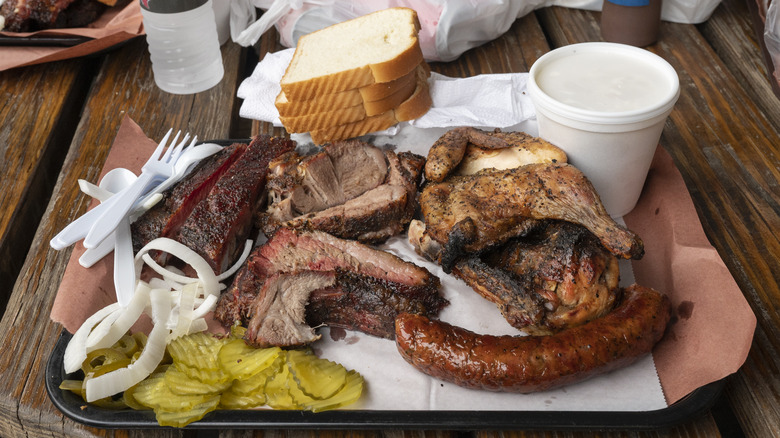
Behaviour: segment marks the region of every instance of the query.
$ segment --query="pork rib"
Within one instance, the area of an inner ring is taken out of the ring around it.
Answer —
[[[153,239],[159,237],[167,237],[182,243],[191,248],[206,259],[215,273],[219,273],[235,261],[249,235],[253,223],[252,219],[265,184],[269,161],[293,149],[294,143],[290,140],[267,136],[257,136],[248,144],[235,144],[225,148],[200,164],[182,181],[164,194],[162,200],[132,224],[134,244],[136,250]]]

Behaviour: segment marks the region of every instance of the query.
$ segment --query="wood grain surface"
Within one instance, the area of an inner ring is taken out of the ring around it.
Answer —
[[[671,63],[681,77],[681,96],[664,129],[661,142],[680,169],[710,242],[718,251],[759,319],[753,346],[743,369],[726,379],[725,392],[712,409],[673,428],[656,430],[590,431],[304,430],[99,430],[68,419],[52,405],[44,389],[45,365],[61,329],[49,320],[49,312],[71,251],[53,251],[47,243],[61,228],[84,212],[89,200],[77,190],[77,179],[96,180],[124,114],[132,117],[150,138],[160,138],[171,127],[193,132],[201,138],[239,138],[261,133],[286,135],[284,130],[261,122],[239,119],[236,88],[266,53],[281,49],[276,32],[270,30],[256,46],[256,54],[229,42],[222,49],[226,76],[216,88],[194,95],[180,96],[164,93],[155,86],[145,41],[140,38],[104,55],[0,72],[0,184],[0,303],[3,307],[0,347],[0,436],[7,437],[238,437],[427,438],[622,437],[780,437],[780,242],[775,233],[780,227],[780,100],[772,93],[759,45],[744,0],[724,0],[708,22],[699,25],[662,23],[659,42],[648,48]],[[455,62],[431,64],[432,70],[455,78],[485,73],[526,72],[536,59],[551,49],[576,42],[600,41],[598,12],[549,7],[519,18],[504,36],[467,52]]]

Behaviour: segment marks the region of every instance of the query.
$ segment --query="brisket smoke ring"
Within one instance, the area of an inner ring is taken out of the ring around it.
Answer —
[[[200,163],[178,184],[163,194],[163,199],[137,219],[131,226],[135,251],[156,237],[166,237],[181,242],[196,251],[207,260],[215,273],[220,273],[235,261],[251,231],[253,216],[265,185],[269,162],[278,156],[293,149],[295,144],[289,140],[266,136],[256,136],[248,145],[238,143],[231,145]]]

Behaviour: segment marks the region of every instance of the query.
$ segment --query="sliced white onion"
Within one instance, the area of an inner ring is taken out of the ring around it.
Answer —
[[[109,332],[114,324],[123,314],[123,309],[120,307],[108,315],[92,329],[87,338],[85,345],[87,353],[95,349],[93,346],[104,338]]]
[[[126,308],[120,308],[116,313],[120,314],[114,321],[105,333],[99,333],[97,329],[93,330],[88,339],[86,346],[88,352],[101,348],[107,348],[113,345],[130,329],[144,311],[150,301],[150,288],[146,282],[138,281],[134,295]],[[104,322],[108,320],[107,317]]]
[[[194,310],[193,315],[193,319],[197,318],[201,318],[205,316],[209,312],[213,309],[218,299],[217,295],[207,295],[198,308]]]
[[[78,370],[87,356],[86,347],[86,342],[90,333],[95,325],[104,319],[116,309],[121,307],[118,303],[113,303],[98,311],[87,319],[74,334],[68,344],[64,353],[64,368],[67,373],[72,373]]]
[[[169,291],[162,289],[151,289],[150,297],[152,312],[152,318],[154,325],[148,337],[147,342],[141,354],[137,360],[125,368],[121,368],[94,378],[87,380],[85,385],[87,402],[98,400],[124,391],[149,376],[160,363],[165,353],[166,343],[169,332],[166,323],[171,311],[171,299]]]
[[[199,318],[193,320],[188,334],[196,333],[205,331],[208,329],[208,325],[204,318]]]
[[[232,267],[220,276],[215,275],[207,261],[194,251],[180,243],[166,238],[158,238],[146,245],[135,257],[136,271],[141,272],[144,261],[164,278],[153,278],[147,283],[139,281],[134,295],[126,309],[115,303],[103,308],[87,319],[77,331],[66,348],[64,362],[66,372],[71,373],[79,370],[89,351],[112,345],[122,337],[139,318],[142,313],[150,309],[154,326],[149,335],[146,346],[137,361],[126,367],[86,381],[86,397],[88,402],[114,395],[127,389],[144,379],[157,367],[163,356],[168,341],[182,335],[208,330],[208,325],[204,317],[215,307],[220,291],[226,287],[221,281],[233,275],[245,261],[251,251],[252,241],[248,240],[240,258]],[[163,251],[181,260],[193,268],[197,274],[197,278],[186,277],[179,269],[159,266],[147,253],[154,250]]]
[[[193,250],[182,244],[174,240],[166,238],[158,238],[151,241],[140,250],[136,256],[136,267],[139,272],[141,262],[145,261],[143,256],[150,251],[155,250],[162,251],[173,255],[192,267],[198,275],[198,280],[202,282],[203,286],[207,293],[214,294],[218,294],[220,289],[219,281],[207,261]]]
[[[252,249],[253,245],[253,240],[247,240],[243,251],[241,255],[235,263],[227,270],[218,276],[217,277],[218,281],[223,281],[231,276],[242,266],[244,262],[248,257]]]
[[[198,283],[190,283],[184,287],[179,295],[178,304],[175,309],[176,313],[175,319],[172,310],[171,317],[168,322],[168,326],[172,331],[168,338],[172,340],[189,333],[193,317],[196,296],[198,292]]]
[[[180,284],[187,284],[193,282],[198,282],[198,277],[191,277],[172,271],[170,267],[164,267],[159,264],[147,253],[142,255],[142,260],[157,273],[169,281],[173,281]]]

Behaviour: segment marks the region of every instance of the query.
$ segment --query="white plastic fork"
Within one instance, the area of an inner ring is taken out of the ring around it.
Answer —
[[[162,153],[171,131],[170,129],[148,161],[143,165],[141,174],[135,182],[106,202],[107,207],[90,228],[83,243],[86,248],[94,248],[114,231],[119,224],[137,202],[152,186],[170,177],[174,172],[174,166],[189,139],[189,134],[185,134],[184,138],[180,143],[176,143],[182,131],[177,133],[168,149]]]
[[[180,156],[175,165],[175,174],[153,189],[138,203],[130,217],[130,221],[133,222],[133,215],[139,215],[149,207],[148,203],[152,203],[152,198],[165,190],[183,178],[193,166],[203,159],[223,149],[222,146],[212,143],[203,143],[192,146],[188,146]],[[83,254],[79,260],[80,264],[86,268],[90,267],[99,260],[106,256],[114,250],[114,240],[110,235],[96,247],[87,249]],[[196,136],[192,143],[196,143]]]
[[[79,240],[84,238],[90,231],[95,222],[119,200],[119,192],[109,199],[90,210],[69,224],[50,240],[50,246],[56,250],[61,250],[69,246],[74,244]],[[165,146],[170,136],[172,130],[171,128],[161,141],[150,158],[147,163],[152,162],[157,160]]]

